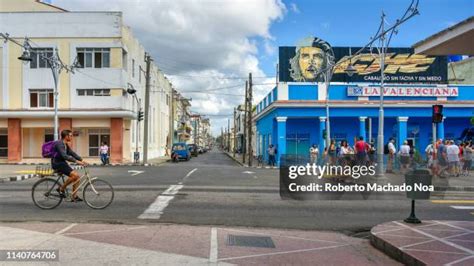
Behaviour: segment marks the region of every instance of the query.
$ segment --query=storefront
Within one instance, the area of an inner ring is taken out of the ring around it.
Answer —
[[[326,122],[326,98],[329,102],[330,138],[337,141],[346,140],[352,145],[360,135],[366,140],[377,141],[377,137],[380,97],[380,85],[377,80],[381,68],[374,62],[369,62],[364,58],[365,66],[363,67],[354,63],[359,72],[355,77],[349,78],[341,73],[334,75],[328,91],[324,83],[316,79],[297,80],[288,63],[295,54],[287,55],[288,47],[280,47],[280,82],[257,106],[256,124],[257,128],[257,152],[267,160],[268,156],[266,151],[270,143],[277,147],[278,155],[287,154],[295,154],[308,157],[310,145],[317,144],[322,152],[325,146]],[[446,70],[446,60],[439,56],[433,57],[392,53],[387,61],[393,63],[388,65],[385,71],[390,70],[393,75],[388,75],[388,82],[385,86],[384,99],[384,143],[390,138],[395,139],[397,148],[406,140],[419,152],[423,155],[426,146],[432,141],[432,105],[439,104],[444,105],[443,122],[438,124],[436,138],[458,140],[464,130],[471,127],[471,119],[474,115],[474,85],[447,85]],[[400,69],[409,65],[420,70],[400,73]],[[380,68],[373,70],[369,73],[366,69],[374,65]],[[410,62],[403,62],[403,58],[412,58]],[[407,79],[411,82],[401,82]],[[345,55],[339,55],[340,59]]]

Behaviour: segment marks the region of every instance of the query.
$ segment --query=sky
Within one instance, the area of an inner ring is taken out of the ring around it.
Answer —
[[[242,103],[245,86],[245,80],[251,71],[254,78],[254,103],[259,102],[275,85],[275,69],[278,58],[278,46],[292,46],[305,37],[314,36],[324,39],[333,46],[364,46],[377,29],[383,10],[389,25],[402,15],[412,0],[410,0],[252,0],[79,0],[48,0],[48,2],[71,11],[123,11],[124,23],[132,28],[134,34],[149,52],[157,65],[169,77],[173,84],[185,97],[192,98],[192,111],[206,115],[211,119],[213,135],[219,135],[222,127],[227,127],[227,119],[231,117],[234,107]],[[420,0],[419,9],[420,14],[402,25],[390,44],[394,47],[407,47],[465,19],[474,15],[474,0]],[[201,91],[198,93],[185,91]]]

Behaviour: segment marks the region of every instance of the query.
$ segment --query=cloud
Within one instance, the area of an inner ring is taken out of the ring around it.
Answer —
[[[290,10],[297,14],[301,13],[298,7],[295,3],[290,3]]]
[[[270,42],[273,38],[268,30],[274,21],[281,20],[286,12],[286,6],[279,0],[271,0],[251,1],[245,0],[223,1],[203,0],[205,1],[189,0],[172,1],[122,0],[115,1],[105,0],[52,0],[53,4],[71,11],[122,11],[125,24],[131,27],[134,34],[152,56],[155,62],[170,78],[175,86],[184,96],[193,98],[192,110],[200,113],[218,115],[231,114],[234,106],[243,102],[243,97],[230,96],[230,94],[243,94],[245,80],[218,78],[231,76],[244,78],[251,71],[255,77],[264,77],[265,73],[259,67],[257,39],[263,40],[263,46],[266,52],[275,52]],[[212,92],[229,95],[194,93],[186,93],[186,91],[206,90],[238,84],[242,86]],[[226,123],[227,118],[211,118],[214,133],[220,132],[220,127]],[[255,100],[259,99],[273,87],[269,84],[265,87],[255,86]],[[256,78],[255,83],[266,83],[274,79]]]

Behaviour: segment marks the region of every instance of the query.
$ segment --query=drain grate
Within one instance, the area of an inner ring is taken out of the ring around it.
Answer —
[[[227,244],[229,246],[238,246],[249,247],[270,248],[275,248],[274,242],[272,241],[271,237],[261,236],[253,236],[233,235],[228,235]]]

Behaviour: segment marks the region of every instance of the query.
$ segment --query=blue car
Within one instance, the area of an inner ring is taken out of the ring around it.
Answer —
[[[185,143],[174,143],[172,147],[171,158],[174,162],[178,162],[180,160],[184,160],[189,161],[191,157],[191,153],[190,153],[188,145]]]

